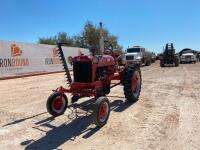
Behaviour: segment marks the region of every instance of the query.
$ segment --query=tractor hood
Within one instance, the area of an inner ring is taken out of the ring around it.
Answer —
[[[113,57],[109,55],[100,55],[90,56],[86,56],[82,55],[84,56],[77,56],[73,58],[73,62],[82,61],[92,61],[93,64],[97,64],[99,67],[108,66],[115,65],[115,61]]]
[[[92,57],[91,56],[87,56],[83,55],[81,56],[77,56],[73,58],[73,62],[76,61],[92,61]]]
[[[99,62],[98,66],[111,66],[115,65],[115,61],[113,57],[109,55],[102,55],[104,56],[100,56],[99,60],[98,64]]]

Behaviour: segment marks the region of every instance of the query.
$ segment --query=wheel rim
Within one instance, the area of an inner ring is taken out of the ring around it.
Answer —
[[[140,73],[137,71],[135,71],[134,75],[132,77],[132,86],[131,87],[133,95],[136,97],[138,96],[140,88],[140,81],[141,83]]]
[[[66,104],[66,102],[63,96],[58,96],[53,100],[52,105],[52,109],[54,112],[61,113],[63,110]]]
[[[109,106],[107,102],[103,102],[105,103],[100,104],[99,111],[99,118],[100,122],[105,122],[108,116],[109,108]]]

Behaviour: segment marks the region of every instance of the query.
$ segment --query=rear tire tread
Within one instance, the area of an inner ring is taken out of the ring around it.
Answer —
[[[139,98],[141,90],[142,81],[141,76],[140,68],[137,66],[131,65],[133,66],[128,66],[128,67],[125,74],[124,79],[124,92],[125,98],[126,98],[128,102],[136,102]],[[140,75],[140,85],[138,93],[138,95],[136,98],[133,94],[131,88],[132,84],[131,86],[132,82],[132,77],[135,71],[138,71]]]

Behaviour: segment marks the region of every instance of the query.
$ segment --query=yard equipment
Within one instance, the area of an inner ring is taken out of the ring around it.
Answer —
[[[167,43],[164,51],[163,54],[160,55],[160,66],[163,67],[167,64],[171,64],[172,65],[174,64],[176,67],[179,66],[180,58],[179,60],[179,55],[177,54],[175,54],[175,50],[173,44],[174,43]]]
[[[91,49],[92,55],[90,56],[86,56],[84,55],[73,57],[70,62],[73,66],[73,80],[72,80],[65,58],[63,53],[62,48],[63,43],[59,42],[57,44],[58,50],[60,57],[60,59],[63,65],[69,87],[70,88],[59,87],[55,90],[53,92],[49,97],[47,101],[47,109],[50,114],[55,117],[62,115],[65,111],[68,106],[68,99],[65,93],[71,93],[72,95],[71,99],[71,103],[76,103],[80,98],[85,97],[94,97],[94,108],[93,112],[94,122],[97,126],[101,127],[101,126],[105,125],[109,117],[110,111],[110,104],[108,98],[105,96],[110,93],[110,89],[118,85],[122,84],[124,87],[124,93],[126,98],[128,102],[132,103],[137,101],[140,95],[141,87],[141,77],[140,66],[131,64],[127,65],[119,65],[118,60],[119,55],[117,55],[111,50],[103,50],[95,51]],[[112,80],[116,80],[114,84],[110,84]],[[99,54],[95,53],[99,51]]]

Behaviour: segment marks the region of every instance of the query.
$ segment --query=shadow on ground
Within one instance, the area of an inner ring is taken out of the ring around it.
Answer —
[[[23,143],[20,144],[27,147],[25,149],[29,150],[36,149],[43,149],[48,150],[57,149],[59,146],[68,141],[73,141],[78,137],[82,135],[83,136],[81,137],[86,139],[90,137],[96,133],[100,128],[92,126],[91,127],[91,123],[93,123],[93,116],[91,112],[89,115],[81,115],[79,116],[75,119],[65,123],[57,127],[54,126],[50,124],[53,119],[54,118],[50,117],[35,123],[36,127],[32,127],[46,133],[47,134],[43,137],[37,140],[36,141],[32,139],[21,142]],[[124,111],[126,109],[132,105],[131,103],[124,102],[124,100],[115,100],[110,104],[111,110],[111,111],[120,112]],[[78,107],[82,110],[92,110],[93,108],[93,101],[91,98],[89,101],[85,101],[77,105],[76,107]],[[41,130],[41,126],[47,127],[52,129],[48,132]]]
[[[29,117],[18,119],[9,123],[6,124],[1,127],[4,127],[16,124],[20,123],[29,119],[33,119],[32,118],[48,113],[46,112],[42,112],[44,113],[40,113]]]

